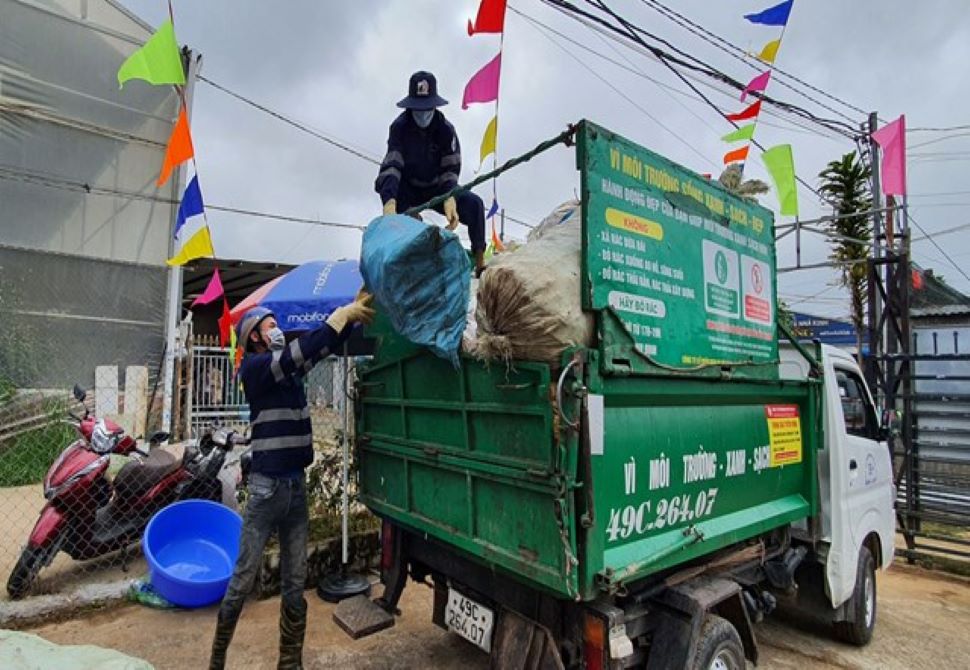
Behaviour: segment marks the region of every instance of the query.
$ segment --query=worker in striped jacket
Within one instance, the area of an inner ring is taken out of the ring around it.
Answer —
[[[412,75],[409,86],[409,95],[396,104],[405,110],[390,125],[386,154],[382,162],[374,189],[380,195],[385,214],[402,213],[448,192],[457,185],[461,169],[461,154],[459,141],[454,127],[437,108],[446,104],[446,100],[438,95],[435,76],[428,72],[421,71]],[[480,275],[484,267],[485,235],[485,216],[483,202],[479,196],[470,191],[464,191],[445,200],[436,210],[447,218],[449,230],[454,230],[460,222],[467,226],[476,265],[476,274]]]
[[[332,352],[337,352],[349,336],[354,323],[370,322],[374,312],[368,305],[371,297],[362,290],[355,301],[334,311],[323,325],[287,343],[272,312],[260,306],[249,310],[237,325],[237,342],[246,349],[239,373],[250,409],[252,462],[238,558],[225,596],[220,607],[209,667],[223,669],[228,648],[246,597],[253,587],[267,540],[275,529],[279,534],[282,602],[281,603],[279,668],[301,668],[307,606],[303,594],[306,577],[308,517],[304,470],[313,460],[311,423],[303,379],[313,366]]]

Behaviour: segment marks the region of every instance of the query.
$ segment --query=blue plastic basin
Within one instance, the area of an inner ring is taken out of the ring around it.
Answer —
[[[159,594],[174,604],[185,607],[200,607],[219,601],[224,595],[238,555],[242,521],[237,513],[218,503],[201,500],[186,500],[169,505],[155,514],[149,522],[144,535],[143,548],[149,567],[151,584]]]

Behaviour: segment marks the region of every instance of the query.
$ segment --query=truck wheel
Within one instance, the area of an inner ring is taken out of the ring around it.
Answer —
[[[864,646],[871,641],[876,619],[876,581],[874,560],[868,548],[862,547],[859,555],[855,587],[852,595],[854,616],[851,620],[835,622],[834,627],[834,633],[836,638],[841,641],[858,646]]]
[[[743,646],[738,632],[730,622],[718,615],[708,615],[695,650],[691,670],[745,670],[745,661]]]

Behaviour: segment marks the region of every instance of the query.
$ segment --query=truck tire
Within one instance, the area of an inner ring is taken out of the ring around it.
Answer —
[[[839,640],[857,646],[865,646],[871,641],[876,619],[876,588],[875,565],[874,560],[868,548],[862,547],[859,555],[855,587],[851,597],[854,601],[852,609],[854,613],[851,620],[834,622],[834,635]]]
[[[706,619],[693,655],[693,660],[690,666],[691,670],[743,670],[746,666],[743,646],[738,632],[730,622],[719,616],[711,614]]]

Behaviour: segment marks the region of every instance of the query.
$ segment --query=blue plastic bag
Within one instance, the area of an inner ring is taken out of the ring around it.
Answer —
[[[456,234],[438,227],[429,225],[403,214],[378,217],[369,224],[363,235],[360,268],[365,285],[385,312],[396,331],[413,343],[429,347],[435,354],[452,362],[456,368],[459,364],[459,352],[465,327],[470,293],[470,261]]]

